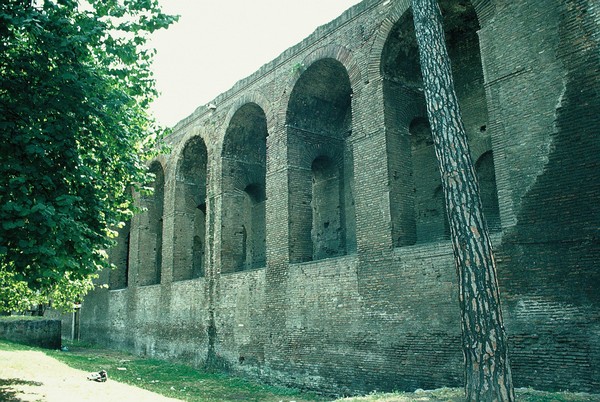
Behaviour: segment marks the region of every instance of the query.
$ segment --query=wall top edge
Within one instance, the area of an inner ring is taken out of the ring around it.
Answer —
[[[217,105],[225,103],[229,99],[233,97],[238,93],[278,68],[280,66],[288,62],[314,43],[327,36],[336,30],[345,25],[359,16],[382,3],[390,2],[390,0],[364,0],[348,9],[335,19],[325,24],[318,27],[306,38],[282,52],[279,56],[260,67],[260,68],[250,75],[237,81],[230,89],[220,94],[208,103]],[[179,121],[173,128],[173,135],[183,130],[195,121],[212,112],[204,105],[200,105],[188,116]]]

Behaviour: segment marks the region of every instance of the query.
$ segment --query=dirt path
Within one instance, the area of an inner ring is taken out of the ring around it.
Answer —
[[[0,401],[17,402],[43,401],[48,402],[113,402],[141,401],[148,402],[174,402],[179,400],[166,397],[109,379],[106,383],[102,383],[86,380],[89,373],[71,368],[64,364],[40,352],[32,351],[0,351]]]

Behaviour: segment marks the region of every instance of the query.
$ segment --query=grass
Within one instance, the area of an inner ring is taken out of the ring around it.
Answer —
[[[319,400],[314,398],[300,397],[299,391],[285,388],[272,387],[258,384],[245,380],[217,373],[211,373],[200,371],[184,365],[152,359],[143,358],[102,350],[77,350],[70,352],[55,352],[47,353],[74,368],[89,371],[107,370],[109,378],[168,396],[189,401],[279,401],[283,398],[291,397],[298,401],[310,401]]]
[[[33,350],[40,351],[76,369],[91,373],[103,369],[108,372],[109,379],[128,384],[170,397],[190,401],[222,402],[235,401],[263,401],[267,402],[294,401],[298,402],[325,401],[324,398],[312,393],[301,393],[298,389],[270,386],[223,374],[201,371],[185,365],[137,356],[83,344],[67,344],[68,351],[45,350],[0,340],[0,350],[14,351],[23,350]]]
[[[26,346],[0,340],[0,350],[12,351],[27,350],[41,351],[74,368],[89,372],[95,372],[105,368],[109,374],[109,379],[125,383],[170,397],[193,402],[198,401],[207,402],[216,401],[223,402],[236,401],[287,402],[330,401],[332,400],[312,393],[303,393],[296,389],[270,386],[218,373],[210,373],[179,364],[135,356],[120,352],[99,348],[81,343],[68,345],[69,352],[52,351]],[[442,388],[430,391],[383,393],[372,393],[366,396],[337,399],[336,402],[457,402],[463,400],[463,390],[455,388]],[[563,392],[544,392],[524,388],[516,389],[517,402],[600,402],[600,395]]]
[[[464,401],[464,393],[462,389],[456,388],[441,388],[436,390],[426,391],[385,393],[374,393],[363,397],[347,398],[337,402],[442,402],[460,402]],[[600,401],[600,395],[595,395],[583,393],[559,392],[550,392],[538,391],[528,388],[518,388],[515,390],[516,396],[516,401],[521,402],[587,402]]]
[[[43,349],[30,346],[9,341],[2,339],[0,339],[0,351],[13,351],[28,350],[43,351]]]

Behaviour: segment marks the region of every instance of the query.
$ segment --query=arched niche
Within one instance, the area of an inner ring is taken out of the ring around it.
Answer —
[[[433,158],[433,145],[429,146],[421,139],[426,113],[425,98],[423,92],[418,50],[411,11],[409,8],[395,24],[389,34],[382,51],[380,68],[383,79],[384,108],[390,191],[392,237],[395,246],[404,246],[441,240],[448,238],[448,225],[445,211],[439,211],[443,204],[440,200],[437,160]],[[476,13],[470,2],[454,0],[441,0],[441,5],[449,55],[451,60],[455,85],[469,142],[476,149],[491,150],[491,139],[485,129],[488,119],[488,113],[477,31],[479,27]]]
[[[352,91],[348,74],[344,66],[337,59],[325,58],[316,61],[307,68],[297,80],[289,99],[286,120],[290,166],[289,173],[289,204],[290,262],[303,262],[345,255],[356,252],[356,233],[353,191],[354,181],[353,152],[351,140],[352,116],[351,100]]]
[[[262,108],[255,103],[246,103],[235,112],[230,121],[225,135],[222,154],[223,166],[222,173],[223,193],[221,239],[221,272],[226,273],[264,267],[266,263],[266,140],[268,135],[266,117]]]
[[[150,194],[142,194],[141,203],[145,211],[140,217],[139,240],[139,255],[137,275],[137,284],[141,286],[160,284],[161,279],[162,257],[163,227],[164,191],[164,171],[162,166],[157,160],[150,165],[149,171],[155,176],[151,186],[153,190]]]
[[[409,127],[411,150],[414,206],[416,237],[416,242],[421,243],[449,239],[450,235],[449,226],[446,211],[441,179],[436,157],[432,135],[428,120],[422,117],[414,118]]]
[[[192,279],[204,276],[205,271],[206,235],[206,217],[207,151],[206,145],[201,137],[196,136],[187,141],[179,157],[176,171],[174,221],[174,248],[173,281],[178,281]]]
[[[109,273],[109,289],[114,290],[128,288],[128,281],[129,269],[131,226],[130,220],[127,220],[122,227],[117,229],[118,236],[116,240],[116,244],[109,250],[109,260],[114,266]]]
[[[499,232],[501,228],[499,207],[493,157],[493,151],[487,151],[480,156],[475,164],[475,168],[479,184],[483,211],[488,227],[491,232]]]
[[[321,155],[313,161],[311,169],[312,177],[312,198],[311,202],[312,212],[312,220],[311,237],[313,249],[313,259],[317,260],[345,254],[345,238],[341,233],[343,215],[339,213],[341,204],[343,189],[340,178],[342,173],[337,163],[329,158]]]

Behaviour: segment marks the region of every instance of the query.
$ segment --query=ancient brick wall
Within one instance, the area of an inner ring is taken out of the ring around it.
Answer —
[[[118,268],[100,278],[111,288],[97,290],[85,300],[82,310],[82,336],[139,353],[216,366],[266,381],[334,393],[458,386],[463,380],[456,274],[421,87],[421,75],[408,1],[398,0],[365,0],[278,57],[178,124],[169,139],[171,151],[148,166],[158,173],[153,196],[139,198],[149,209],[122,229],[121,244],[110,254]],[[474,0],[470,3],[442,0],[447,37],[459,99],[481,188],[483,205],[496,252],[502,301],[516,386],[600,392],[600,168],[599,7],[585,0],[507,2]]]
[[[20,319],[17,317],[0,318],[0,339],[2,339],[27,345],[52,349],[61,349],[61,321],[52,319],[35,319],[27,317]]]

